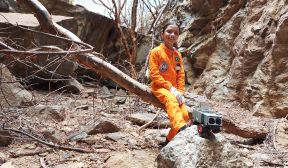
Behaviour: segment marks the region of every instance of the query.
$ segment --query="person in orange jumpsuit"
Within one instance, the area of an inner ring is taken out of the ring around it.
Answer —
[[[166,143],[172,140],[175,135],[181,130],[185,129],[187,126],[186,124],[189,119],[188,113],[184,102],[185,78],[184,67],[182,63],[182,55],[173,47],[176,43],[180,32],[179,27],[176,23],[170,22],[164,26],[161,33],[161,37],[163,41],[159,46],[155,48],[150,52],[149,59],[149,76],[151,80],[151,88],[152,92],[159,101],[164,105],[170,121],[171,128],[166,138]]]

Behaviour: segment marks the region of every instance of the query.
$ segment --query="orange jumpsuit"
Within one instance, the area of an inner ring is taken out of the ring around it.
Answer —
[[[170,141],[177,133],[180,128],[185,125],[189,118],[187,110],[185,104],[179,105],[175,96],[170,92],[170,88],[173,86],[180,92],[183,94],[185,90],[185,77],[184,68],[182,62],[182,56],[178,51],[169,49],[163,44],[153,49],[150,54],[149,59],[149,74],[151,81],[151,89],[153,94],[157,97],[159,101],[165,105],[166,111],[170,120],[171,128],[166,138]]]

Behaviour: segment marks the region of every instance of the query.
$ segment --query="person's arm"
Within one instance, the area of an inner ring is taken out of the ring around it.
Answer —
[[[152,50],[149,57],[149,68],[150,76],[149,74],[151,81],[152,81],[157,85],[161,87],[165,88],[169,91],[172,86],[172,84],[168,81],[167,81],[160,75],[159,68],[159,54],[157,50]]]
[[[177,90],[181,92],[183,95],[185,91],[185,74],[183,62],[181,54],[179,53],[180,62],[180,66],[181,68],[177,74]]]

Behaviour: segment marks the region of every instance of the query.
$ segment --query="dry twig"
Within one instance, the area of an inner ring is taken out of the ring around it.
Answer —
[[[18,130],[11,128],[7,128],[3,127],[4,130],[11,131],[13,132],[22,134],[27,136],[38,142],[43,144],[49,147],[50,147],[63,150],[74,151],[84,153],[91,153],[95,152],[93,150],[77,148],[62,146],[57,144],[53,144],[40,139],[23,131]]]
[[[15,154],[17,153],[11,153],[10,157],[15,158],[26,156],[32,156],[48,152],[49,153],[53,151],[53,149],[43,149],[45,150],[42,149],[40,150],[31,152],[21,153]]]
[[[42,167],[43,168],[48,168],[48,167],[45,162],[44,158],[40,157],[40,159],[39,157],[40,163]]]
[[[142,131],[144,129],[150,125],[156,118],[159,114],[161,110],[162,109],[158,109],[158,110],[155,115],[150,121],[143,125],[138,129],[138,132]]]

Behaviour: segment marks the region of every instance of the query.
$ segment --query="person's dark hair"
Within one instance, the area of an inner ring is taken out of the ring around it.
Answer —
[[[164,25],[162,29],[162,33],[164,33],[164,32],[169,25],[176,25],[178,28],[180,32],[180,25],[176,23],[178,22],[173,21],[170,21],[168,22]]]

